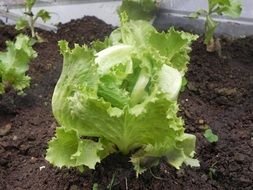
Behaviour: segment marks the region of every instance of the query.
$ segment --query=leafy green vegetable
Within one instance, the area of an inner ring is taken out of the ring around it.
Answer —
[[[215,42],[214,37],[213,37],[218,24],[213,18],[212,16],[213,14],[229,16],[235,18],[240,16],[242,10],[242,6],[240,2],[238,2],[235,0],[208,0],[208,10],[201,9],[196,12],[191,14],[190,17],[195,19],[202,15],[206,16],[205,29],[205,39],[204,43],[207,45],[207,50],[211,52],[216,50],[219,49],[219,44]]]
[[[64,64],[61,76],[57,84],[53,95],[52,104],[53,113],[61,127],[57,128],[55,137],[49,143],[46,159],[54,165],[60,167],[88,167],[94,169],[97,163],[110,154],[119,151],[125,154],[131,154],[131,160],[137,173],[140,174],[148,168],[158,164],[160,159],[164,159],[177,169],[184,163],[193,166],[197,166],[199,161],[193,160],[196,136],[184,133],[184,122],[177,114],[178,110],[177,97],[181,87],[183,77],[187,69],[191,41],[195,40],[197,36],[182,32],[177,32],[172,28],[166,33],[159,33],[147,21],[131,21],[125,23],[119,28],[112,32],[111,36],[103,42],[94,42],[91,47],[75,45],[74,49],[70,49],[66,41],[59,42],[60,50],[64,57]]]
[[[28,72],[29,67],[28,63],[34,58],[38,55],[37,54],[33,49],[32,47],[33,43],[29,37],[24,35],[18,35],[15,43],[10,41],[7,42],[7,51],[5,52],[0,52],[0,94],[3,94],[7,88],[13,87],[15,90],[20,91],[29,86],[30,82],[30,77],[26,75],[27,70]]]
[[[35,16],[34,13],[33,14],[32,9],[36,2],[36,0],[25,0],[25,9],[24,16],[19,19],[16,23],[16,30],[21,30],[26,28],[30,28],[31,32],[33,38],[36,37],[39,39],[40,39],[38,35],[36,34],[35,29],[35,24],[40,17],[43,21],[44,22],[46,22],[51,19],[50,13],[47,11],[43,9],[39,10],[37,14]]]
[[[213,143],[217,142],[218,140],[218,136],[214,134],[213,133],[211,129],[207,129],[204,134],[204,136],[207,140],[208,142]]]
[[[130,20],[151,20],[154,16],[157,10],[156,0],[123,0],[122,3],[122,4],[119,9],[119,14],[126,12]]]

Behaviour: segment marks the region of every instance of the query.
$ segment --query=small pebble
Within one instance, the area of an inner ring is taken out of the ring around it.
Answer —
[[[31,156],[31,161],[32,163],[36,163],[37,159],[38,158],[32,157]]]
[[[189,111],[185,110],[185,115],[189,118],[191,118],[191,115]]]
[[[234,155],[234,159],[237,161],[242,162],[245,160],[245,155],[240,153],[235,153]]]
[[[17,136],[13,136],[13,141],[15,141],[19,138]]]
[[[244,176],[241,176],[239,179],[240,182],[247,183],[251,183],[252,181]]]
[[[0,136],[4,136],[8,134],[10,132],[11,128],[12,127],[10,123],[7,124],[0,128]]]
[[[198,123],[202,125],[203,124],[205,123],[203,119],[199,119],[198,122]]]
[[[187,85],[187,86],[190,91],[197,92],[198,90],[195,84],[191,82],[190,81]]]
[[[72,185],[70,188],[70,190],[78,190],[79,189],[77,185]]]
[[[198,128],[202,130],[206,130],[210,127],[209,126],[205,124],[206,125],[199,125],[199,127]]]
[[[201,178],[203,181],[207,181],[208,180],[208,176],[204,174],[201,176]]]
[[[184,176],[185,174],[185,172],[182,168],[180,171],[179,169],[176,173],[177,177],[180,178]]]
[[[54,122],[53,122],[50,127],[51,129],[55,129],[57,126],[58,125]]]

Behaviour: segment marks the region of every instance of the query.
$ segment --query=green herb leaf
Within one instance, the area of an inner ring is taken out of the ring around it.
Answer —
[[[231,17],[236,18],[240,16],[242,11],[242,7],[241,3],[235,1],[231,1],[229,6],[224,7],[222,12],[223,14]]]
[[[39,12],[37,13],[37,17],[41,18],[44,22],[46,22],[51,19],[50,13],[47,11],[43,9],[39,10]]]
[[[33,7],[37,0],[25,0],[25,2],[26,8],[31,9]]]
[[[29,27],[29,24],[27,20],[21,17],[21,18],[17,20],[15,28],[17,30],[21,30],[26,28]]]

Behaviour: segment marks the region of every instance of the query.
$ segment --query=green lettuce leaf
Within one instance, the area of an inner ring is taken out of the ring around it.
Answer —
[[[5,88],[11,87],[18,91],[22,91],[25,88],[29,86],[30,82],[30,77],[26,75],[27,70],[28,72],[29,66],[29,62],[36,57],[37,57],[37,53],[33,50],[32,46],[33,44],[31,39],[27,36],[23,35],[19,35],[16,39],[15,43],[10,41],[7,42],[7,51],[5,52],[0,52],[0,76],[1,82],[0,93],[3,93]]]
[[[156,1],[157,0],[123,0],[122,3],[122,4],[119,9],[119,14],[125,12],[130,20],[150,20],[154,17],[157,10]]]
[[[56,138],[52,140],[49,144],[50,148],[48,150],[47,155],[47,159],[52,161],[52,165],[53,164],[61,168],[61,167],[65,166],[70,167],[81,167],[85,165],[86,166],[92,169],[94,169],[96,164],[100,162],[100,158],[98,154],[103,150],[103,146],[101,143],[90,140],[84,139],[86,140],[80,140],[78,133],[74,130],[69,130],[62,128],[58,128],[56,132]],[[53,162],[55,160],[57,160],[57,162]]]

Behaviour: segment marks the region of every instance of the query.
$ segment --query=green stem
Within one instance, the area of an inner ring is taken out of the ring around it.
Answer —
[[[35,19],[33,19],[33,15],[32,10],[29,6],[28,11],[28,13],[30,21],[29,27],[30,25],[31,34],[34,39],[35,36],[35,28],[34,30]]]

